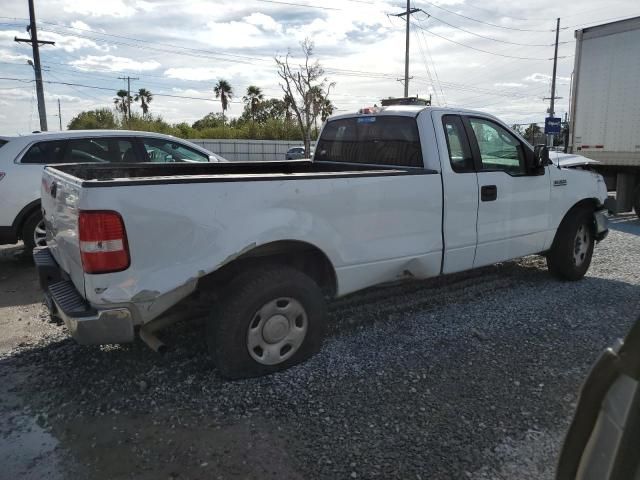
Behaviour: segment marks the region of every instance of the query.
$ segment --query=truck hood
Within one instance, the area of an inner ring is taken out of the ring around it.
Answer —
[[[569,154],[558,152],[550,152],[549,155],[552,162],[556,165],[563,167],[569,168],[587,165],[599,164],[601,162],[594,160],[590,159],[580,155],[574,154]]]

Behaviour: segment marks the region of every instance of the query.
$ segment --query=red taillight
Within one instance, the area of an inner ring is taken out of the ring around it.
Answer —
[[[130,263],[130,259],[125,227],[122,218],[117,212],[109,211],[81,211],[78,219],[79,233],[79,243],[83,268],[86,273],[94,274],[115,272],[127,269]]]

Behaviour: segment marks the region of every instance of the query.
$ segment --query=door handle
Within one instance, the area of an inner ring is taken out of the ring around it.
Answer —
[[[481,187],[481,201],[495,201],[497,198],[497,186],[495,185],[486,185]]]

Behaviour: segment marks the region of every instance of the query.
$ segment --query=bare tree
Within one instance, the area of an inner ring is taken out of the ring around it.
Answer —
[[[297,66],[292,66],[290,51],[284,58],[275,57],[279,77],[284,81],[280,85],[287,99],[290,99],[290,105],[295,114],[304,142],[305,152],[310,152],[312,126],[318,113],[314,105],[318,105],[318,91],[325,100],[335,83],[330,83],[324,75],[324,70],[318,60],[312,61],[314,45],[312,41],[307,38],[301,44],[302,51],[304,56],[304,63]]]

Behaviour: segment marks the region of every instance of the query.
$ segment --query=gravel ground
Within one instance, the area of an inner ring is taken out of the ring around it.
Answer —
[[[191,478],[446,479],[451,478],[550,479],[564,432],[572,415],[581,381],[603,348],[625,334],[640,310],[640,222],[630,215],[616,219],[609,237],[597,247],[588,277],[577,283],[553,281],[540,258],[533,257],[459,275],[368,290],[333,302],[330,307],[330,332],[322,352],[305,364],[269,377],[233,382],[221,380],[207,356],[201,326],[186,323],[173,326],[162,335],[173,343],[173,349],[162,358],[139,342],[125,346],[83,347],[68,339],[62,326],[47,323],[32,266],[13,248],[0,249],[0,449],[1,478]]]

